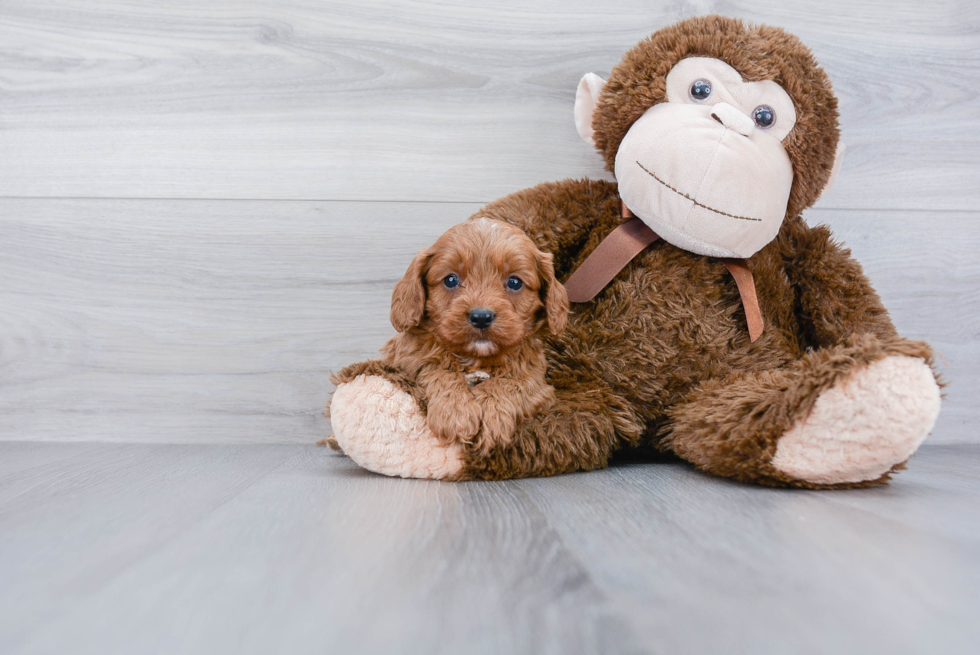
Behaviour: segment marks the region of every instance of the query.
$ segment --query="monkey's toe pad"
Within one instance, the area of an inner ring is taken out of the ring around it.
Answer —
[[[363,468],[386,475],[408,478],[454,479],[463,469],[462,449],[456,444],[444,445],[439,442],[429,429],[424,416],[411,396],[382,377],[361,375],[350,382],[339,385],[333,396],[330,407],[331,424],[337,443],[347,455]]]
[[[910,457],[933,427],[940,409],[940,392],[932,371],[922,359],[903,356],[890,356],[872,363],[818,396],[810,415],[780,437],[772,465],[786,475],[815,484],[853,483],[877,479]]]

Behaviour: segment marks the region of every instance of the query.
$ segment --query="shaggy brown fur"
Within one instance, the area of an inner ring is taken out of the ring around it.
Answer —
[[[819,393],[858,368],[889,354],[930,357],[928,345],[898,338],[883,306],[856,261],[833,241],[826,227],[808,228],[800,218],[786,219],[777,238],[749,260],[767,325],[759,341],[750,343],[737,286],[720,261],[684,251],[660,240],[642,253],[592,302],[573,306],[566,334],[548,342],[549,381],[557,388],[558,400],[553,410],[521,425],[513,446],[468,462],[468,475],[480,478],[504,478],[519,475],[545,475],[604,466],[613,449],[645,441],[674,452],[709,472],[748,481],[789,486],[811,486],[781,475],[768,464],[781,434],[808,413]],[[476,215],[511,221],[529,233],[540,248],[554,252],[557,277],[566,278],[623,219],[614,183],[569,180],[528,189],[491,204]]]
[[[418,254],[395,289],[392,297],[391,322],[400,333],[383,346],[384,360],[367,367],[356,367],[357,374],[395,369],[398,381],[416,396],[424,394],[428,426],[442,442],[457,441],[471,445],[473,451],[486,454],[494,447],[509,444],[520,421],[548,408],[554,401],[554,389],[545,382],[546,361],[541,337],[548,333],[558,336],[565,330],[568,310],[567,294],[555,278],[551,255],[539,251],[525,233],[508,224],[484,219],[459,225],[446,232],[432,247]],[[487,327],[479,327],[470,321],[470,312],[477,309],[493,311],[494,319]],[[514,289],[507,285],[516,278],[521,288]],[[347,379],[352,371],[344,370],[337,379]]]
[[[931,359],[928,345],[900,338],[859,264],[835,241],[826,227],[809,228],[798,214],[815,201],[829,177],[838,140],[836,103],[828,79],[799,40],[777,28],[749,26],[731,18],[709,17],[688,20],[658,32],[629,52],[614,70],[600,96],[594,121],[595,140],[611,171],[618,146],[632,123],[652,105],[665,100],[664,78],[674,64],[686,56],[717,57],[739,70],[747,81],[775,79],[793,99],[798,121],[783,143],[796,173],[785,219],[777,238],[749,259],[766,326],[761,338],[751,343],[737,286],[720,260],[683,251],[660,239],[638,256],[592,301],[573,306],[565,334],[547,339],[548,380],[558,396],[552,409],[520,423],[511,442],[494,447],[486,454],[470,451],[462,477],[492,479],[555,474],[604,467],[615,449],[644,443],[676,454],[713,474],[769,485],[806,487],[863,486],[887,481],[888,476],[858,484],[814,485],[784,476],[770,464],[780,436],[808,415],[819,394],[872,362],[893,354]],[[470,220],[490,218],[511,223],[527,233],[540,249],[553,254],[557,279],[566,279],[622,220],[616,184],[602,181],[568,180],[524,190],[487,205]],[[417,397],[414,383],[386,376]],[[362,371],[354,366],[337,379],[347,382]]]

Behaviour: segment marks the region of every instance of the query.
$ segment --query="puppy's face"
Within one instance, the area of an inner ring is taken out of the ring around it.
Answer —
[[[551,256],[538,250],[524,232],[506,223],[482,218],[456,226],[448,231],[429,249],[419,254],[393,293],[392,324],[401,332],[420,324],[432,333],[441,346],[462,356],[492,357],[512,349],[534,333],[546,327],[554,334],[562,333],[567,319],[568,301],[563,287],[555,280]]]

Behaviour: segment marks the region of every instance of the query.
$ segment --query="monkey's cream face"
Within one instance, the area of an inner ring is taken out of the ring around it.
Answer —
[[[796,122],[793,100],[773,81],[745,82],[736,70],[720,60],[708,58],[686,58],[673,67],[666,80],[667,102],[650,107],[631,127],[618,149],[614,167],[620,195],[631,211],[667,241],[683,249],[708,256],[747,258],[774,239],[784,218],[793,180],[793,166],[781,143]]]

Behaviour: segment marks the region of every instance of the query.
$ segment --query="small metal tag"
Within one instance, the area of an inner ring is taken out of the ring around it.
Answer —
[[[490,378],[490,374],[486,372],[477,370],[471,373],[468,373],[464,376],[467,382],[468,386],[472,387]]]

